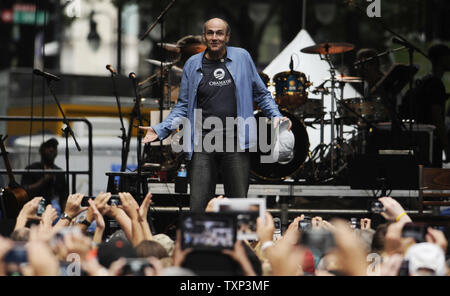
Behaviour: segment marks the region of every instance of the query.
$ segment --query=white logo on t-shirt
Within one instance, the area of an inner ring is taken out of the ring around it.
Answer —
[[[214,77],[219,80],[222,80],[225,76],[225,71],[221,68],[216,69],[213,73]]]

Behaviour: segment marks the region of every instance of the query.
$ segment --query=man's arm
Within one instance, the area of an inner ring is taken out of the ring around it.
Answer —
[[[278,117],[283,117],[278,108],[278,106],[266,86],[263,82],[258,73],[255,65],[249,53],[246,52],[251,75],[252,79],[252,85],[253,101],[257,103],[267,117],[271,118]]]
[[[177,121],[179,125],[181,123],[180,119],[187,117],[188,111],[188,105],[189,77],[188,79],[189,66],[187,62],[183,71],[183,76],[181,82],[179,96],[177,103],[170,113],[167,118],[160,123],[151,127],[157,135],[160,140],[162,140],[169,136],[172,131],[177,128]]]

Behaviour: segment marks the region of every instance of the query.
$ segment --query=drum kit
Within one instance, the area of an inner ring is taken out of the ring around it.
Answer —
[[[360,77],[355,77],[336,75],[336,70],[330,59],[332,55],[349,52],[354,49],[354,45],[347,43],[324,43],[300,49],[303,53],[320,55],[321,59],[328,62],[331,76],[319,86],[309,92],[315,95],[320,95],[320,98],[309,98],[308,91],[312,84],[306,74],[298,71],[294,71],[291,63],[290,70],[278,73],[271,79],[267,74],[260,72],[260,76],[265,85],[275,87],[274,100],[278,105],[282,114],[290,119],[292,123],[291,129],[295,136],[294,158],[288,163],[260,163],[260,153],[252,153],[251,160],[251,175],[256,180],[267,182],[280,182],[286,180],[293,180],[306,179],[313,182],[319,182],[335,179],[346,165],[345,156],[361,148],[360,141],[345,141],[343,135],[344,131],[343,126],[348,125],[356,126],[358,130],[358,140],[370,124],[386,120],[386,112],[379,98],[357,98],[343,99],[343,86],[348,83],[364,83]],[[163,105],[165,109],[170,109],[176,104],[183,65],[190,56],[204,51],[206,47],[202,42],[201,37],[189,35],[180,39],[176,44],[158,43],[158,45],[175,57],[172,61],[166,62],[150,59],[146,60],[149,64],[160,67],[158,72],[138,83],[142,95],[161,97],[161,85],[164,85]],[[160,168],[162,172],[176,169],[180,156],[164,150],[161,154],[164,159]],[[308,133],[306,127],[314,124],[320,124],[320,144],[311,151]],[[156,146],[149,146],[144,152],[144,160],[152,162],[158,162],[155,158],[155,153],[150,150]],[[331,140],[329,144],[324,143],[325,125],[331,125]],[[325,112],[324,101],[325,96],[331,96],[331,112]],[[264,116],[260,110],[255,109],[255,119]],[[341,97],[337,98],[336,89],[340,89]],[[170,149],[170,145],[159,149]],[[269,121],[266,128],[270,129]],[[329,113],[329,119],[324,119]]]
[[[375,97],[344,99],[344,86],[348,83],[364,83],[363,79],[359,77],[336,75],[336,70],[331,61],[331,55],[345,53],[354,49],[354,45],[347,43],[323,43],[301,49],[302,53],[320,55],[320,58],[328,63],[331,76],[320,85],[310,92],[315,95],[320,95],[320,98],[309,98],[308,90],[312,84],[304,73],[293,70],[292,61],[289,71],[280,72],[273,76],[271,85],[269,76],[261,71],[260,76],[267,87],[274,86],[274,98],[279,107],[282,114],[290,119],[293,124],[291,129],[295,136],[294,158],[288,163],[282,163],[261,164],[259,152],[251,157],[251,174],[257,179],[270,182],[293,181],[303,179],[309,182],[318,184],[335,180],[343,173],[347,165],[346,157],[357,152],[364,152],[364,139],[371,124],[389,120],[386,116],[388,114],[379,98]],[[320,124],[320,144],[310,151],[310,143],[306,127],[314,124]],[[344,140],[344,125],[355,127],[357,131],[352,132],[353,138],[349,140]],[[324,144],[325,125],[330,125],[331,139],[329,144]],[[330,112],[325,112],[324,100],[325,96],[331,96],[331,108]],[[261,110],[255,110],[255,117],[263,116]],[[340,99],[336,94],[340,88]],[[329,119],[324,118],[329,113]]]

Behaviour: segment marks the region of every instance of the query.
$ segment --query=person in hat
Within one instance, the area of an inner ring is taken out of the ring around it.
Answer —
[[[53,199],[58,199],[59,205],[61,210],[64,209],[68,194],[67,189],[66,182],[64,174],[58,174],[35,172],[28,172],[23,175],[21,183],[30,198],[41,196],[45,198],[46,204],[50,204]],[[58,142],[55,138],[51,138],[40,145],[39,151],[41,158],[41,160],[26,167],[27,170],[60,170],[62,169],[54,164],[57,153]]]

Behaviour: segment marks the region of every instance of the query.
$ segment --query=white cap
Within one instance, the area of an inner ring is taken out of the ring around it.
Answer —
[[[286,164],[290,162],[294,157],[295,136],[292,131],[288,130],[288,122],[284,124],[280,123],[275,132],[275,143],[273,153],[273,157],[275,161],[282,164]]]
[[[410,275],[419,275],[418,270],[422,268],[428,269],[433,271],[434,275],[441,276],[446,275],[446,268],[445,255],[442,249],[438,246],[431,243],[425,242],[412,245],[407,251],[405,255],[405,260],[409,260],[409,271]]]

